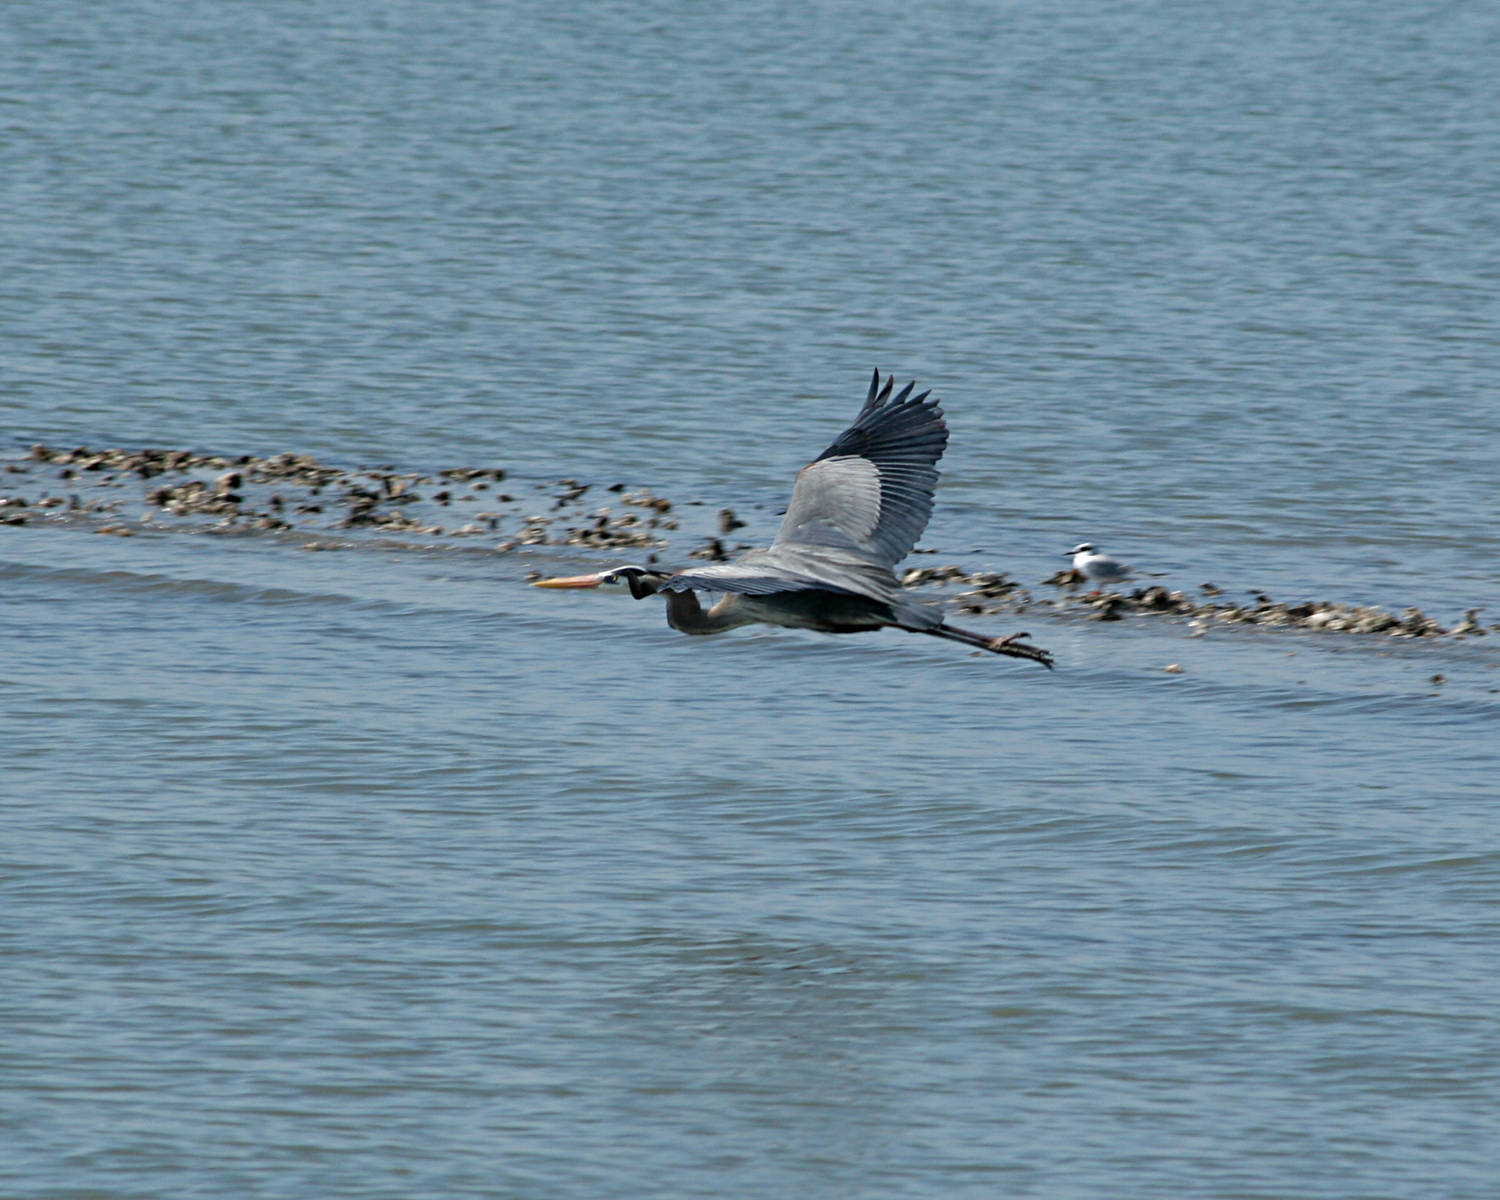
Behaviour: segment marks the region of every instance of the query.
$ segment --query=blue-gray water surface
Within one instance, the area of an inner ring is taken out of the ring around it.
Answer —
[[[683,554],[733,505],[751,542],[772,536],[794,472],[848,422],[876,365],[937,389],[954,434],[920,564],[1004,570],[1042,596],[1069,546],[1090,538],[1171,588],[1421,608],[1444,623],[1496,621],[1500,232],[1500,9],[1444,3],[770,5],[192,2],[49,3],[8,8],[0,39],[0,499],[43,478],[61,497],[83,485],[26,456],[30,445],[179,448],[219,455],[306,453],[344,468],[504,468],[519,506],[491,536],[307,536],[180,523],[114,482],[127,537],[33,502],[0,541],[0,1194],[19,1197],[1491,1197],[1500,1088],[1499,633],[1433,639],[1087,619],[1084,607],[969,618],[988,633],[1024,628],[1057,655],[1056,672],[894,632],[845,639],[759,628],[701,640],[672,633],[655,603],[529,590],[529,573],[599,569],[617,556],[566,545],[514,545],[526,500],[545,513],[562,478],[671,496]]]

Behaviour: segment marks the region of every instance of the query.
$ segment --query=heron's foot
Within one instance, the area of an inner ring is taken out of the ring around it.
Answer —
[[[1050,670],[1054,665],[1051,653],[1045,649],[1020,643],[1020,639],[1029,638],[1030,634],[1026,632],[1018,632],[1002,638],[995,638],[990,641],[988,648],[992,652],[1039,662]]]

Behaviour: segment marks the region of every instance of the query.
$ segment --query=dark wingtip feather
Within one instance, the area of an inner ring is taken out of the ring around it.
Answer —
[[[863,417],[885,405],[889,399],[893,383],[893,376],[887,379],[882,389],[880,373],[878,367],[874,371],[869,389],[864,403],[856,420]]]

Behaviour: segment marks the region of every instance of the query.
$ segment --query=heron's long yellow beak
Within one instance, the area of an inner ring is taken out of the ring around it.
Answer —
[[[543,588],[568,589],[594,588],[600,586],[601,579],[598,573],[578,576],[543,579],[533,581],[531,586]]]

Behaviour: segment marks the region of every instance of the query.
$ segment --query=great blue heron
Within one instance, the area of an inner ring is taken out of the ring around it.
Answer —
[[[1072,558],[1072,568],[1097,589],[1102,585],[1123,582],[1132,578],[1132,567],[1114,558],[1098,552],[1092,543],[1084,542],[1067,552],[1067,556]]]
[[[984,650],[1053,666],[1049,651],[1019,642],[1027,633],[994,638],[948,625],[938,610],[909,599],[892,570],[910,552],[929,521],[938,474],[936,466],[946,447],[948,432],[939,403],[926,392],[913,397],[914,382],[892,397],[893,376],[882,385],[877,369],[858,417],[815,461],[800,471],[778,534],[769,548],[751,550],[734,562],[674,572],[634,564],[587,575],[535,581],[537,587],[627,590],[637,599],[664,593],[669,626],[687,634],[712,634],[755,622],[832,633],[864,632],[889,627],[941,637]],[[725,593],[705,612],[695,591]]]

